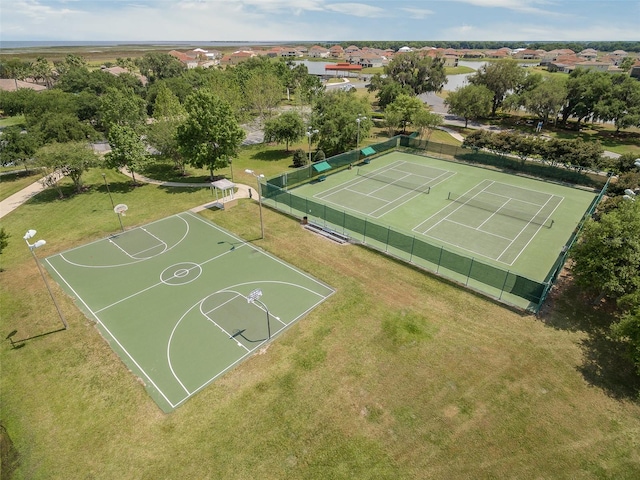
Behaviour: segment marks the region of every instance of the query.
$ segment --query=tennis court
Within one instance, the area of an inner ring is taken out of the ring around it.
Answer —
[[[511,266],[523,252],[531,240],[543,228],[552,228],[555,221],[551,218],[565,197],[488,180],[484,180],[470,190],[461,195],[450,192],[448,198],[451,202],[420,224],[413,228],[413,231],[440,241],[506,264]]]
[[[89,318],[95,320],[102,334],[128,367],[141,379],[150,395],[165,412],[173,410],[233,367],[249,357],[273,338],[312,310],[334,293],[332,288],[220,228],[196,214],[185,212],[46,258],[44,263],[51,274],[73,298]]]
[[[428,194],[432,188],[455,174],[453,172],[411,162],[399,160],[388,165],[373,170],[363,167],[356,170],[356,178],[317,194],[314,197],[331,204],[343,207],[374,218],[379,218],[422,194]]]
[[[595,192],[510,174],[494,169],[482,168],[399,151],[394,151],[376,157],[367,162],[328,176],[321,182],[312,182],[295,188],[290,193],[303,200],[289,199],[290,209],[300,209],[311,221],[326,225],[337,231],[348,230],[352,237],[403,258],[407,255],[412,258],[411,238],[493,265],[538,281],[543,281],[560,254],[565,244],[596,196]],[[437,271],[441,262],[436,258],[429,261]]]

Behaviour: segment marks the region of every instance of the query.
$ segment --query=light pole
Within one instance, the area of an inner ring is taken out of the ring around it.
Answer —
[[[261,239],[264,239],[264,227],[262,209],[262,190],[260,180],[261,178],[265,178],[263,174],[256,174],[252,169],[245,169],[245,173],[252,175],[256,178],[258,189],[259,210],[260,214],[261,235]]]
[[[356,149],[360,148],[359,147],[359,139],[360,125],[361,121],[365,120],[368,118],[367,117],[360,114],[359,113],[356,119],[357,127],[357,138]]]
[[[102,175],[107,191],[112,205],[112,208],[115,208],[115,206],[110,190],[109,185],[106,179],[106,174],[104,173],[100,174]]]
[[[29,229],[25,234],[23,238],[30,250],[44,282],[54,304],[65,329],[68,329],[68,325],[64,316],[52,292],[48,282],[40,264],[35,254],[34,250],[46,244],[46,241],[42,239],[37,241],[33,244],[29,244],[29,239],[33,238],[37,234],[36,230]]]
[[[310,165],[312,163],[311,154],[311,150],[312,136],[320,132],[316,129],[312,129],[310,125],[307,130],[306,135],[308,138],[308,151],[309,161]]]

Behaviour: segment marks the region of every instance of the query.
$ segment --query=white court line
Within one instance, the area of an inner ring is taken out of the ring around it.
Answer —
[[[75,290],[49,261],[48,259],[45,259],[51,268],[57,273],[60,278],[76,296],[76,297],[85,307],[113,340],[122,350],[125,354],[160,394],[171,407],[172,408],[177,407],[168,398],[161,389],[157,386],[153,380],[120,342],[115,336],[92,310],[84,300]]]
[[[509,203],[510,199],[509,199],[506,201],[494,212],[483,222],[476,228],[479,230],[485,224],[495,216],[497,215],[499,211]]]
[[[142,259],[137,259],[131,262],[119,264],[105,265],[87,265],[74,262],[66,258],[64,254],[101,242],[107,241],[111,242],[112,238],[119,235],[111,235],[111,236],[94,241],[62,252],[58,254],[65,262],[71,265],[82,268],[91,268],[95,269],[100,268],[112,268],[131,265],[142,262],[155,257],[155,256]],[[166,250],[159,255],[171,250],[184,241],[189,232],[189,223],[178,215],[173,215],[173,216],[158,220],[147,224],[146,226],[155,224],[175,217],[181,220],[186,226],[186,230],[183,236],[176,243],[176,244]],[[135,230],[135,229],[127,231],[127,233]],[[124,253],[131,258],[125,251]]]
[[[200,310],[201,314],[220,329],[229,339],[233,339],[233,335],[225,330],[225,329],[211,318],[208,314],[218,309],[235,299],[242,295],[238,294],[226,302],[211,310],[205,313],[202,309],[202,304],[204,300],[200,302]],[[238,341],[236,341],[236,344],[248,352],[252,351],[244,345]],[[230,292],[233,293],[238,293],[236,292]]]
[[[413,199],[417,197],[424,192],[416,192],[416,195],[400,203],[389,210],[385,212],[381,215],[374,217],[379,218],[382,216],[394,211],[396,209],[407,203]],[[451,174],[447,176],[438,182],[429,187],[432,188],[441,183],[452,177],[456,174],[455,172],[445,171],[446,172],[433,180],[436,180],[444,175]]]
[[[445,220],[454,213],[465,206],[468,201],[476,197],[482,193],[490,186],[495,182],[489,181],[490,183],[481,190],[471,197],[467,202],[460,204],[461,205],[450,212],[443,218],[433,225],[428,229],[423,232],[419,232],[417,229],[433,217],[437,215],[444,210],[450,208],[451,204],[447,205],[440,210],[429,217],[413,229],[415,231],[419,233],[425,234]],[[467,192],[465,192],[465,196],[469,191],[472,191],[487,180],[484,180],[472,188]]]
[[[160,285],[166,285],[165,281],[160,281],[145,288],[139,291],[125,297],[109,305],[103,307],[96,312],[101,312],[108,309],[113,307],[125,301],[135,297]],[[198,267],[201,267],[211,261],[228,254],[232,253],[232,251],[226,251],[219,255],[209,259],[199,264],[194,264]],[[191,270],[196,267],[194,267],[187,270]],[[242,248],[242,245],[239,247],[237,248]]]
[[[518,259],[519,257],[522,253],[529,245],[533,240],[539,231],[542,229],[543,225],[540,225],[539,227],[529,240],[514,259],[509,265],[513,265]],[[564,197],[554,195],[552,198],[560,198],[559,202],[553,210],[547,217],[547,219],[549,219],[557,209],[563,201]],[[507,262],[502,262],[505,263]]]
[[[448,219],[444,219],[443,221],[461,226],[467,228],[471,230],[477,231],[482,233],[488,235],[505,240],[510,242],[514,239],[507,237],[506,237],[486,231],[478,229],[480,228],[478,227],[473,227],[469,225],[458,222]],[[453,244],[451,245],[456,245],[457,247],[457,244]],[[441,241],[445,241],[443,240],[441,239]]]

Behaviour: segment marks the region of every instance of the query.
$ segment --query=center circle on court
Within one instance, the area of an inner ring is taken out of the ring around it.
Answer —
[[[175,286],[187,284],[197,279],[202,273],[202,269],[200,265],[190,262],[184,262],[170,266],[163,270],[160,276],[161,282],[171,286]]]

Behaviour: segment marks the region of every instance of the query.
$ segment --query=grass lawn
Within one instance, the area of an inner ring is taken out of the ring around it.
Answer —
[[[15,166],[11,172],[0,176],[0,200],[3,200],[23,189],[29,185],[35,182],[43,176],[39,172],[29,171],[28,173],[23,170],[21,171],[15,171]]]
[[[69,330],[36,337],[14,351],[6,340],[0,347],[2,422],[15,448],[3,461],[3,474],[15,470],[14,478],[207,478],[378,479],[441,478],[638,478],[640,474],[640,430],[639,381],[607,335],[608,310],[594,310],[573,289],[558,290],[539,318],[523,315],[361,247],[336,245],[310,233],[287,217],[263,208],[266,237],[261,241],[258,204],[244,199],[231,211],[204,211],[206,217],[336,288],[337,293],[261,352],[221,378],[171,414],[164,415],[68,296],[52,286],[70,326]],[[10,241],[2,256],[0,334],[18,329],[17,339],[55,331],[61,325],[31,256],[20,237],[31,227],[48,243],[36,253],[42,257],[115,233],[119,229],[98,169],[87,173],[87,192],[58,201],[54,192],[44,192],[2,220]],[[207,189],[172,189],[151,185],[133,188],[127,176],[107,172],[115,202],[129,204],[125,227],[146,223],[211,200]],[[258,149],[237,162],[268,167],[284,160],[256,159]]]
[[[0,118],[0,128],[3,128],[9,126],[20,125],[24,125],[25,123],[25,119],[24,115],[15,115],[17,116],[6,117]]]

